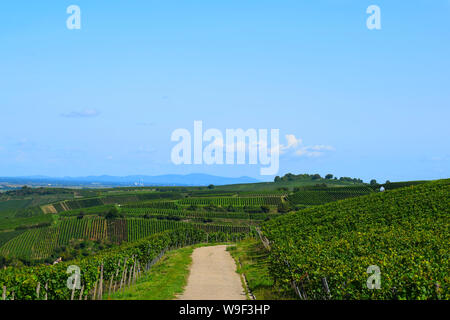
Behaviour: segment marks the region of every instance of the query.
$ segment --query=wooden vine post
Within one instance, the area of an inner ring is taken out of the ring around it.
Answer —
[[[77,279],[78,275],[79,274],[75,273],[74,283],[73,283],[71,296],[71,300],[74,300],[74,296],[77,282],[78,278]]]
[[[111,295],[113,281],[114,279],[114,273],[111,277],[109,286],[108,295]]]
[[[99,282],[98,299],[100,300],[102,299],[103,293],[103,263],[101,265],[100,278]]]
[[[82,300],[84,289],[84,284],[81,288],[79,298],[79,300]]]
[[[124,270],[123,270],[121,279],[120,283],[119,290],[121,290],[123,285],[124,285],[124,280],[126,275],[127,269],[126,265],[127,261],[127,258],[125,258],[124,263]]]
[[[92,298],[92,300],[96,300],[97,288],[98,281],[96,281],[94,286],[94,290]]]
[[[133,266],[130,266],[129,270],[128,283],[128,287],[132,286],[131,285],[132,276],[132,272]]]
[[[328,299],[331,299],[331,296],[328,284],[326,278],[324,278],[326,277],[322,278],[322,284],[325,291]]]
[[[36,295],[38,300],[39,300],[40,292],[40,282],[38,282],[36,289]]]

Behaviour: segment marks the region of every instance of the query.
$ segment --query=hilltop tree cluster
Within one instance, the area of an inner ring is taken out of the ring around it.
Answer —
[[[340,177],[339,179],[332,174],[328,174],[323,177],[319,174],[318,173],[314,174],[300,174],[296,175],[291,173],[288,173],[283,176],[282,177],[278,176],[275,177],[274,182],[294,181],[297,180],[319,180],[323,179],[328,180],[337,180],[345,182],[348,182],[363,183],[363,180],[358,178],[344,177]]]
[[[73,190],[66,189],[60,188],[46,188],[42,187],[36,188],[32,188],[25,185],[21,188],[7,191],[4,193],[9,196],[19,196],[40,195],[44,195],[61,194],[65,193],[66,194],[73,194]]]

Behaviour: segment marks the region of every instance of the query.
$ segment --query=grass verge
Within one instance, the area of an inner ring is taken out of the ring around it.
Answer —
[[[227,249],[236,261],[237,267],[237,272],[245,275],[248,283],[248,288],[245,288],[246,294],[249,289],[257,300],[286,300],[295,299],[295,295],[294,292],[286,291],[282,290],[276,285],[269,272],[269,254],[258,239],[246,239],[239,242],[234,246],[227,247]]]
[[[151,269],[138,280],[136,284],[129,287],[122,292],[117,292],[104,298],[108,300],[172,300],[182,293],[186,285],[189,274],[189,268],[192,262],[191,256],[194,249],[199,247],[217,245],[225,243],[210,243],[208,244],[199,244],[182,248],[167,252]]]

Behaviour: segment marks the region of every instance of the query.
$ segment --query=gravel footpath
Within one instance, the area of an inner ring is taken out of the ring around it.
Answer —
[[[183,293],[177,298],[183,300],[245,300],[246,296],[242,286],[241,280],[239,275],[236,271],[236,265],[234,260],[226,249],[226,245],[221,245],[217,246],[213,246],[196,248],[193,252],[192,257],[192,264],[190,268],[190,273],[187,285]]]

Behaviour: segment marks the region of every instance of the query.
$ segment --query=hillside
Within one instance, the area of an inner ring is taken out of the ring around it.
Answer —
[[[450,267],[449,258],[450,230],[450,179],[388,191],[375,193],[360,197],[338,201],[292,213],[272,220],[263,225],[263,233],[271,242],[271,272],[277,281],[286,285],[294,280],[301,293],[309,298],[327,298],[323,286],[323,278],[327,281],[332,299],[450,299],[448,271]],[[366,271],[370,265],[379,266],[381,273],[381,290],[367,290],[366,283],[369,276]]]
[[[376,298],[387,299],[448,298],[448,252],[449,180],[431,182],[417,181],[380,184],[365,184],[356,179],[325,179],[307,175],[287,175],[258,189],[254,184],[207,187],[131,187],[96,189],[23,188],[2,193],[0,199],[0,267],[7,267],[0,281],[15,290],[16,298],[28,295],[21,289],[28,278],[10,278],[8,274],[19,274],[26,272],[28,266],[42,270],[42,279],[48,281],[45,268],[59,257],[66,263],[85,258],[87,264],[98,267],[104,253],[119,247],[132,246],[148,238],[160,239],[167,231],[179,238],[179,230],[187,230],[200,237],[171,242],[176,247],[197,242],[225,241],[233,243],[245,238],[254,241],[259,227],[271,241],[272,253],[264,252],[265,279],[272,276],[270,292],[278,294],[282,297],[296,297],[289,283],[294,280],[302,295],[309,299],[328,298],[322,289],[322,278],[327,279],[332,299],[359,299]],[[373,291],[364,288],[368,275],[366,271],[369,265],[379,265],[382,275],[382,289]],[[115,264],[127,257],[114,254]],[[83,294],[92,295],[93,283],[89,282],[89,288]],[[55,298],[61,296],[53,289],[49,290]],[[253,285],[260,280],[249,275]],[[386,192],[379,192],[382,185]],[[144,254],[141,260],[149,257]]]
[[[120,244],[127,241],[130,242],[137,241],[148,236],[168,230],[174,230],[187,227],[191,227],[204,230],[210,233],[219,232],[233,234],[248,232],[248,227],[242,226],[221,225],[179,222],[179,221],[137,218],[107,219],[99,217],[88,217],[83,219],[73,218],[64,218],[56,224],[48,227],[40,228],[34,228],[23,231],[0,232],[0,255],[9,258],[19,258],[25,260],[40,260],[50,262],[54,261],[61,252],[75,240],[79,241],[84,240],[96,241],[104,244]],[[52,253],[57,255],[52,257]]]
[[[70,199],[17,210],[8,209],[0,212],[0,265],[48,263],[63,255],[66,249],[70,249],[74,246],[86,246],[93,242],[95,247],[101,247],[136,241],[152,234],[187,226],[206,231],[211,236],[218,233],[225,239],[235,239],[242,233],[248,234],[252,226],[257,225],[266,219],[279,215],[276,208],[284,202],[284,193],[245,194],[219,192],[205,188],[162,188],[122,188],[98,190],[94,194],[83,190],[72,191]],[[8,192],[4,202],[8,204],[22,197],[31,197],[35,203],[42,203],[39,197],[47,197],[47,193],[64,194],[65,189],[48,189],[46,194],[45,189],[26,188]],[[68,253],[66,257],[73,258]]]
[[[233,190],[242,192],[249,191],[257,192],[264,191],[272,191],[280,189],[287,189],[292,190],[296,187],[313,186],[326,184],[324,185],[331,187],[354,186],[354,185],[361,186],[368,185],[359,180],[343,179],[342,180],[336,179],[315,178],[313,175],[298,175],[293,178],[282,179],[272,182],[264,182],[254,183],[238,184],[218,186],[216,189],[218,190],[227,191]]]

